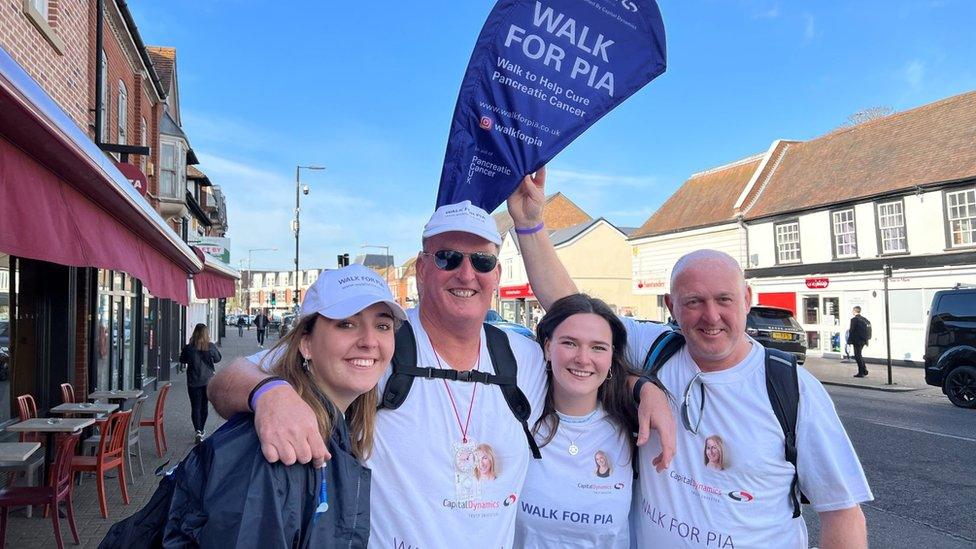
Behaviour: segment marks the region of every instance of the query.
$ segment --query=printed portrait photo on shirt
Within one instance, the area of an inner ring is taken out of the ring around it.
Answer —
[[[475,447],[474,456],[474,476],[480,482],[494,481],[500,473],[500,464],[497,459],[494,451],[489,444],[483,443]]]
[[[602,450],[598,450],[594,455],[595,468],[594,472],[597,477],[603,478],[607,478],[612,474],[613,470],[612,463],[607,453]]]
[[[717,470],[726,470],[729,466],[728,457],[726,453],[724,442],[720,436],[713,435],[706,438],[704,449],[704,463],[709,468]]]

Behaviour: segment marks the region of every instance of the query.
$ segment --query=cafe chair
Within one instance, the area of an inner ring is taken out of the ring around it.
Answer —
[[[38,414],[36,402],[34,398],[31,394],[26,394],[17,397],[20,421],[26,421],[29,419],[37,418]],[[20,432],[20,442],[39,442],[44,443],[39,433],[31,432]]]
[[[139,427],[145,402],[148,398],[148,395],[144,395],[135,401],[130,411],[131,412],[129,424],[128,441],[129,456],[126,460],[129,471],[129,481],[133,482],[134,476],[132,463],[130,458],[134,455],[138,456],[139,460],[141,476],[145,475],[139,435]],[[82,454],[94,454],[100,444],[101,436],[99,433],[84,440],[82,444]],[[132,452],[133,445],[136,449],[135,455]]]
[[[9,487],[13,485],[17,477],[23,474],[25,486],[37,486],[40,482],[40,473],[44,464],[44,455],[43,446],[44,442],[39,433],[21,432],[19,436],[19,442],[40,442],[42,446],[41,450],[33,454],[24,462],[0,462],[0,472],[8,474],[6,485]],[[17,397],[20,421],[24,421],[37,417],[37,407],[32,395],[28,394]],[[28,506],[27,517],[31,517],[32,511]]]
[[[150,419],[145,419],[140,421],[139,425],[143,427],[152,427],[154,431],[154,435],[158,457],[162,458],[167,450],[164,423],[164,415],[166,398],[173,383],[167,383],[160,388],[157,398],[154,416]]]
[[[119,482],[124,503],[128,505],[130,501],[126,485],[124,461],[126,456],[129,424],[131,411],[113,412],[104,424],[103,435],[108,434],[100,439],[96,456],[74,456],[71,460],[71,473],[90,472],[95,473],[100,510],[103,518],[108,518],[107,500],[105,495],[104,476],[109,470],[118,469]]]
[[[58,510],[61,503],[65,503],[67,518],[75,545],[80,543],[75,523],[72,501],[71,474],[72,457],[78,444],[80,434],[63,434],[58,437],[54,464],[52,468],[48,486],[36,487],[13,487],[0,490],[0,547],[4,546],[9,507],[25,505],[29,506],[38,505],[50,506],[52,510],[50,514],[54,529],[56,544],[59,549],[63,548]]]
[[[74,392],[73,386],[69,383],[62,383],[60,386],[62,397],[62,402],[66,404],[71,403],[75,403]]]

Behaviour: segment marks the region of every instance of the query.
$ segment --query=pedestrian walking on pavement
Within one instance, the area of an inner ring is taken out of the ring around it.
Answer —
[[[238,316],[236,325],[237,325],[240,339],[242,338],[244,333],[244,329],[246,325],[246,321],[244,315]]]
[[[157,546],[163,539],[167,546],[277,547],[292,544],[307,547],[366,547],[370,528],[370,472],[363,462],[371,454],[377,410],[376,384],[389,367],[394,348],[394,332],[407,315],[395,301],[385,281],[361,265],[354,265],[323,274],[309,289],[301,308],[302,316],[271,354],[270,378],[256,387],[249,398],[252,407],[265,406],[260,395],[290,384],[317,420],[318,434],[326,441],[331,460],[322,468],[299,463],[288,466],[265,461],[251,414],[238,414],[192,451],[160,484],[150,502],[143,509],[112,527],[100,546],[106,549]]]
[[[256,329],[258,343],[261,348],[264,348],[264,344],[268,326],[270,321],[266,313],[266,309],[262,309],[260,313],[255,317],[254,322]]]
[[[208,327],[201,323],[196,325],[189,342],[183,349],[180,356],[180,363],[187,365],[187,386],[191,407],[191,420],[196,433],[196,442],[201,442],[205,435],[205,426],[209,409],[209,402],[207,398],[207,385],[215,373],[215,363],[221,361],[221,354],[215,345],[211,342]]]
[[[867,345],[872,336],[872,329],[870,321],[861,315],[861,307],[856,305],[853,309],[853,317],[851,318],[849,330],[849,341],[854,349],[854,358],[858,367],[858,372],[853,376],[859,378],[868,376],[868,372],[862,354],[863,347]]]

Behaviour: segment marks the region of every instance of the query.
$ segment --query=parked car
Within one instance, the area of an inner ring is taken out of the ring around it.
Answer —
[[[230,326],[234,326],[238,323],[237,322],[238,315],[233,314],[229,314],[225,316],[225,325]]]
[[[291,314],[287,314],[282,317],[280,322],[279,331],[279,337],[284,337],[288,332],[291,328],[295,321],[297,315]]]
[[[493,325],[503,330],[515,333],[526,337],[533,340],[535,339],[535,334],[528,328],[520,324],[507,321],[496,311],[490,309],[486,316],[485,322]]]
[[[926,382],[930,385],[939,386],[954,405],[971,409],[976,408],[976,287],[959,287],[955,289],[938,291],[934,294],[926,328],[924,362]]]
[[[790,310],[776,307],[758,305],[751,308],[747,318],[746,333],[764,346],[791,353],[796,357],[798,364],[804,364],[807,350],[807,341],[805,332],[796,320]]]

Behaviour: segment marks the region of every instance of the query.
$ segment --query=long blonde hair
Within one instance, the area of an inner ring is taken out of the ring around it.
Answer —
[[[335,407],[324,393],[319,389],[314,380],[303,367],[303,357],[300,350],[300,343],[302,338],[311,334],[319,315],[313,314],[304,317],[299,321],[298,325],[276,343],[268,355],[280,355],[271,368],[272,373],[287,380],[304,401],[311,407],[316,417],[321,435],[326,442],[330,439],[334,425]],[[373,437],[378,399],[377,390],[374,386],[371,390],[357,397],[349,406],[345,413],[350,435],[353,453],[360,461],[368,458],[373,448]],[[276,351],[279,347],[283,348],[280,352]]]

